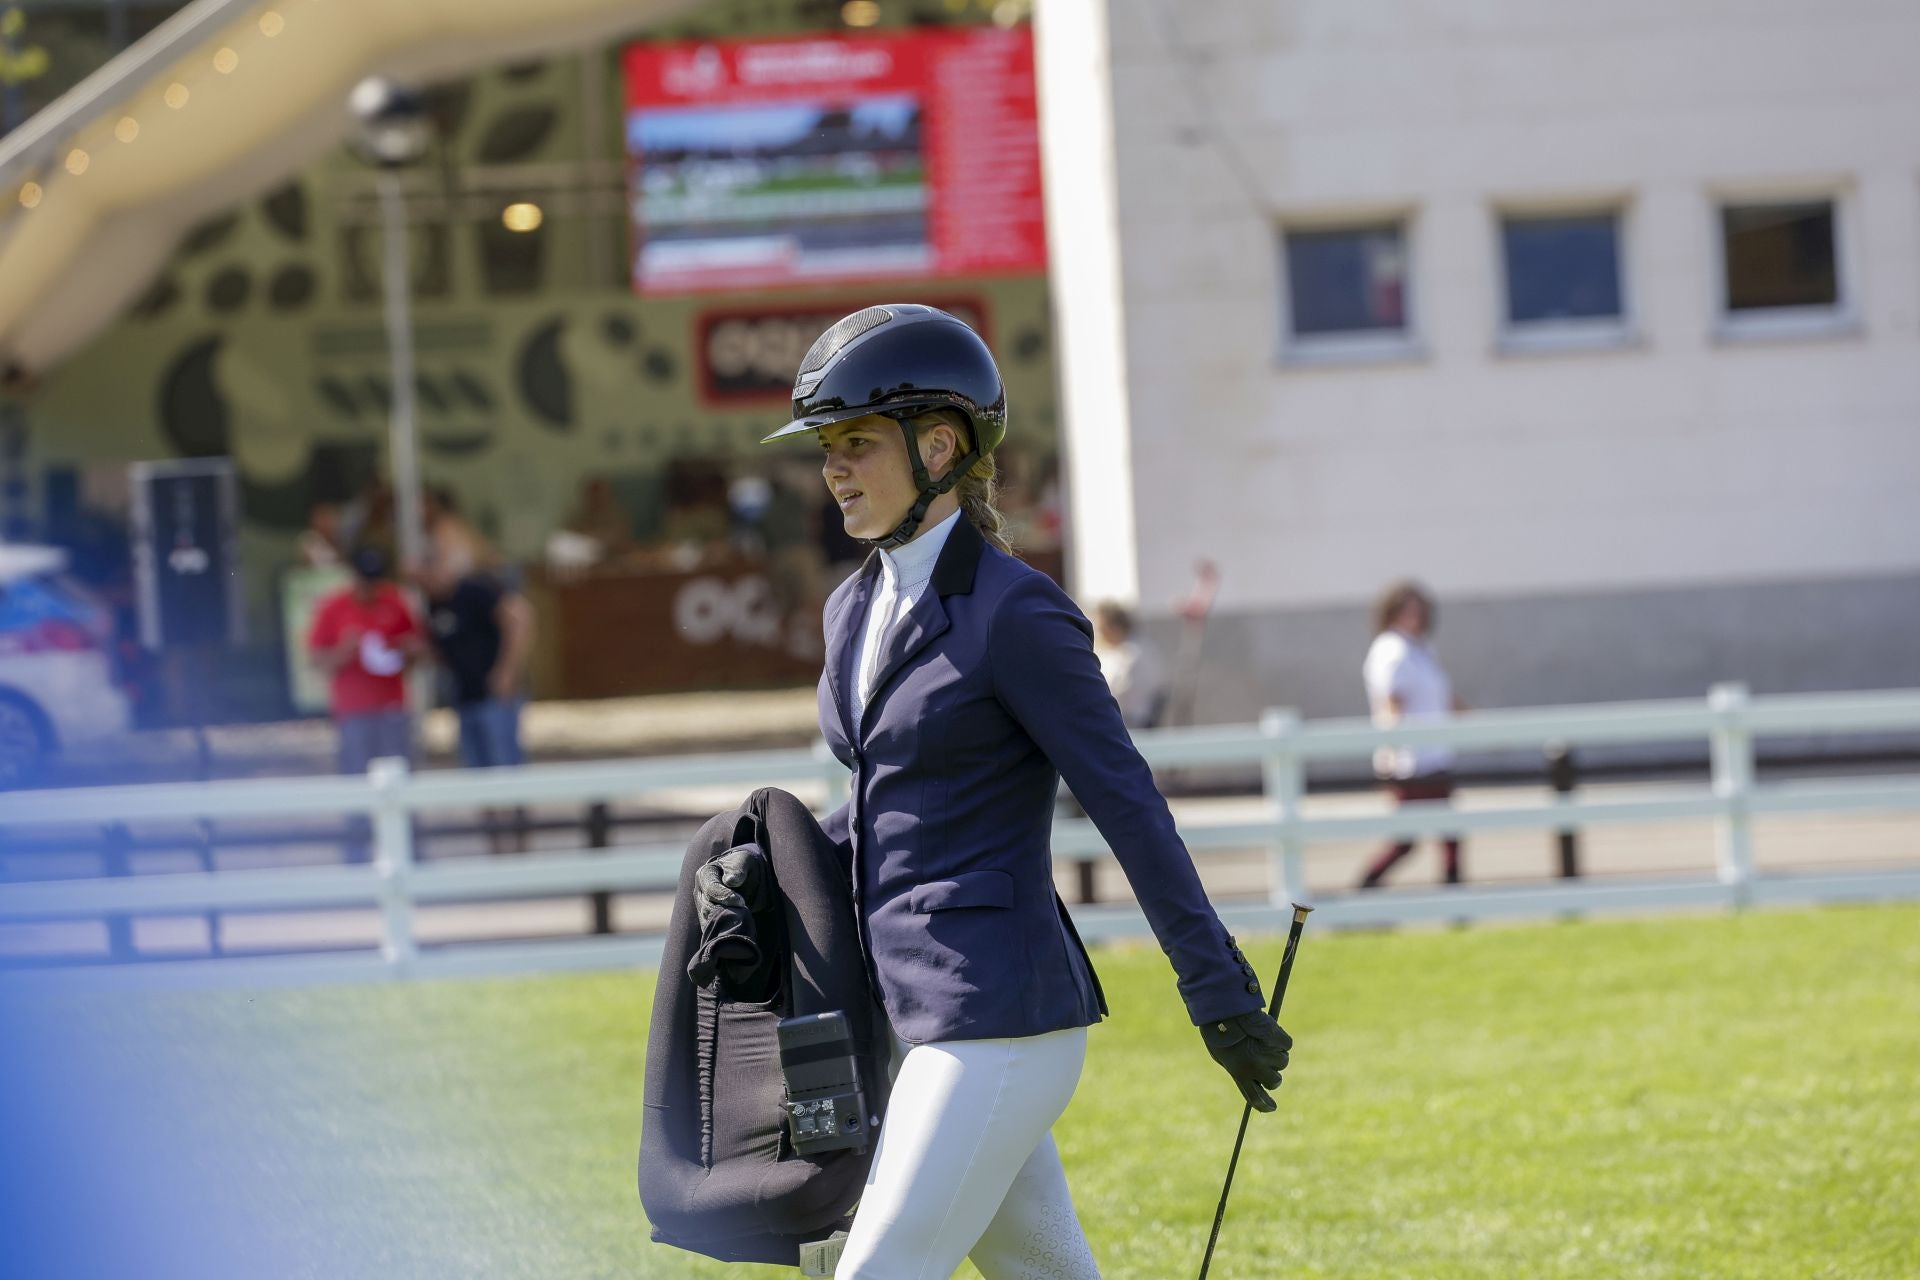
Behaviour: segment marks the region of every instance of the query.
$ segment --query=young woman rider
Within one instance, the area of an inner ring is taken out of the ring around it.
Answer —
[[[994,505],[993,451],[1006,434],[1005,388],[990,352],[972,329],[944,311],[910,303],[856,311],[825,332],[806,356],[794,388],[794,420],[767,439],[814,439],[847,532],[877,549],[825,605],[826,663],[820,686],[821,726],[836,756],[852,770],[851,801],[825,824],[844,846],[870,979],[892,1026],[896,1074],[870,1173],[836,1277],[840,1280],[945,1279],[969,1256],[987,1280],[1089,1280],[1098,1275],[1050,1135],[1082,1071],[1088,1027],[1108,1011],[1087,955],[1054,891],[1048,841],[1057,781],[1062,776],[1115,852],[1176,974],[1178,990],[1208,1049],[1254,1106],[1268,1112],[1292,1041],[1267,1014],[1255,973],[1208,903],[1164,801],[1128,735],[1091,647],[1091,626],[1060,587],[1009,554]]]

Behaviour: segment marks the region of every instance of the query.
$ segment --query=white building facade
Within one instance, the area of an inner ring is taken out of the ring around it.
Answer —
[[[1197,715],[1238,720],[1260,705],[1292,705],[1314,715],[1359,713],[1370,600],[1390,579],[1418,577],[1441,601],[1438,648],[1467,699],[1484,706],[1698,695],[1714,680],[1743,679],[1762,691],[1920,685],[1920,75],[1920,7],[1907,0],[1714,3],[1354,0],[1047,0],[1038,9],[1078,594],[1135,600],[1160,629],[1204,556],[1222,571]]]

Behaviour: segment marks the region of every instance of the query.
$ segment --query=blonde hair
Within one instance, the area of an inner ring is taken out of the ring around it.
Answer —
[[[998,470],[994,457],[989,453],[976,461],[953,489],[963,513],[991,546],[1010,554],[1012,547],[1004,516],[997,507]],[[914,425],[922,432],[944,423],[956,432],[962,454],[971,449],[971,429],[966,415],[956,410],[943,408],[932,410],[913,419]]]

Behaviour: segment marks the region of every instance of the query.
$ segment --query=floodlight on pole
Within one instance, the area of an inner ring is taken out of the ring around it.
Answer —
[[[403,574],[419,567],[424,550],[417,436],[414,360],[405,200],[398,170],[423,158],[432,141],[432,122],[419,92],[383,79],[369,78],[354,86],[347,103],[361,125],[353,148],[378,171],[376,180],[382,217],[384,314],[391,368],[392,397],[389,436],[389,471],[393,491],[398,559]]]
[[[355,150],[369,163],[384,169],[410,165],[422,159],[432,142],[433,125],[422,94],[414,89],[376,76],[360,81],[349,94],[348,105],[361,127],[354,141]]]

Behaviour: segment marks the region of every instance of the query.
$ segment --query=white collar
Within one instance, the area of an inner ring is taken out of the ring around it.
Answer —
[[[883,571],[896,591],[903,586],[918,586],[930,580],[937,559],[961,513],[957,510],[938,524],[925,530],[909,542],[891,551],[880,549]]]

